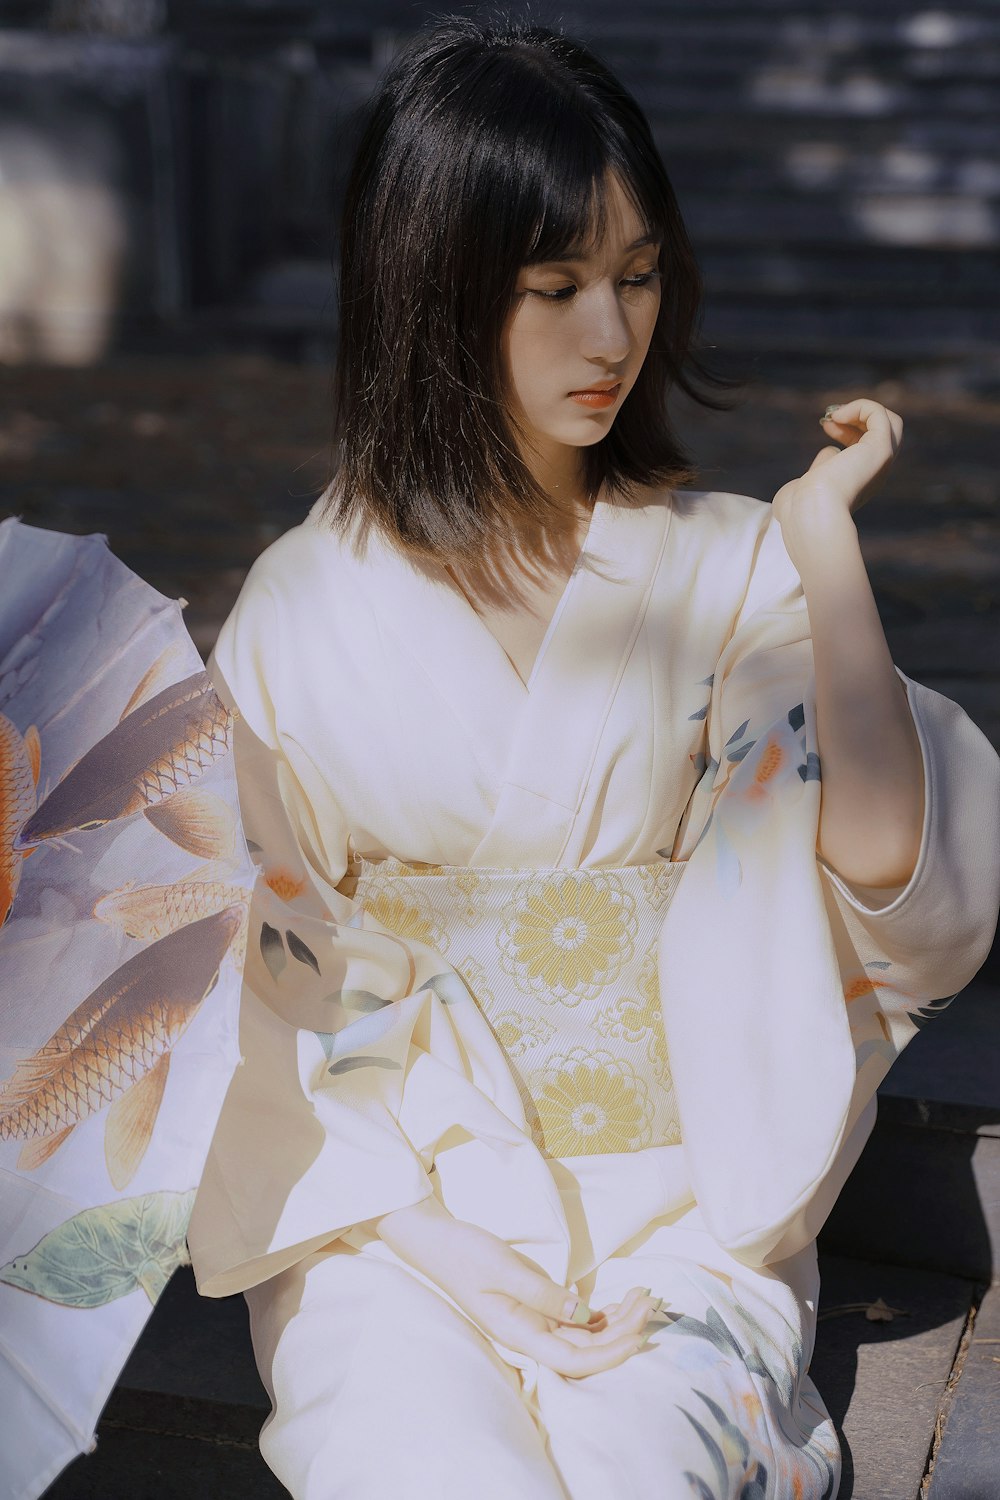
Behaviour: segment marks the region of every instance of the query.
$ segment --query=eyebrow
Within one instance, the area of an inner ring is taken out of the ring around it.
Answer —
[[[553,259],[530,261],[526,264],[535,265],[560,265],[585,259],[589,246],[577,243],[568,247],[564,255]],[[662,237],[650,231],[640,236],[625,248],[626,253],[660,243]]]

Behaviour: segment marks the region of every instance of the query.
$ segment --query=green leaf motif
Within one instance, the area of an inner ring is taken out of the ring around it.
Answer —
[[[931,1001],[912,1012],[907,1012],[909,1019],[916,1028],[921,1029],[926,1026],[927,1022],[939,1014],[950,1005],[958,994]]]
[[[804,783],[812,780],[821,781],[822,775],[820,758],[816,752],[808,750],[806,761],[798,766],[798,773]]]
[[[323,997],[324,1003],[340,1003],[344,1009],[355,1010],[367,1013],[383,1008],[392,1002],[371,992],[355,989],[343,989]]]
[[[284,945],[280,932],[265,922],[262,924],[259,941],[261,954],[273,980],[277,981],[287,962],[284,949]]]
[[[425,982],[422,988],[431,989],[444,1005],[451,1005],[469,1002],[470,992],[457,972],[451,971],[434,976]]]
[[[30,1251],[0,1267],[0,1281],[61,1305],[78,1308],[96,1308],[131,1293],[140,1285],[154,1305],[176,1267],[186,1261],[184,1240],[195,1197],[195,1188],[184,1192],[159,1191],[85,1209],[48,1232]]]
[[[320,968],[317,958],[302,939],[290,928],[285,934],[288,949],[294,958],[312,968],[317,975],[321,974]]]
[[[327,1070],[329,1075],[334,1076],[344,1074],[359,1068],[374,1066],[390,1070],[400,1070],[401,1064],[397,1061],[390,1058],[374,1055],[364,1055],[362,1056],[346,1056],[331,1065]]]

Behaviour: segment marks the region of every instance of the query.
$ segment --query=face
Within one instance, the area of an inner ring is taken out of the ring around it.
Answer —
[[[575,483],[581,468],[581,449],[599,441],[608,433],[644,362],[659,311],[661,291],[658,269],[659,241],[652,237],[619,183],[613,176],[608,183],[608,215],[604,238],[595,247],[575,252],[568,260],[522,266],[504,336],[504,352],[511,410],[523,434],[524,458],[539,480],[550,484]]]

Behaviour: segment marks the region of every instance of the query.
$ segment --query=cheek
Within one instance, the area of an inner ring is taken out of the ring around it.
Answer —
[[[633,337],[638,350],[644,355],[648,349],[658,318],[660,306],[660,297],[651,295],[647,301],[633,311],[630,320]]]
[[[563,311],[556,317],[551,308],[525,302],[511,320],[503,345],[505,371],[511,390],[523,399],[530,396],[540,399],[551,384],[554,371],[560,369],[563,361],[574,353],[579,342],[580,332],[574,325],[574,320]]]

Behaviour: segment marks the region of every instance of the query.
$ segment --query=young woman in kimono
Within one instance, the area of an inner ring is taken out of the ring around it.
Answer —
[[[663,408],[672,381],[710,405],[686,374],[698,306],[698,273],[669,182],[639,107],[589,52],[550,32],[457,22],[424,33],[396,62],[375,96],[348,192],[342,240],[341,469],[312,513],[259,558],[219,639],[211,670],[238,717],[237,763],[245,823],[260,873],[251,916],[238,1069],[217,1128],[189,1233],[201,1293],[246,1293],[256,1357],[274,1408],[260,1436],[265,1459],[297,1500],[808,1497],[829,1500],[839,1487],[839,1442],[809,1373],[819,1288],[814,1238],[872,1127],[876,1085],[917,1026],[981,967],[997,920],[998,757],[960,708],[893,667],[863,564],[853,515],[899,448],[902,420],[871,399],[854,399],[820,420],[829,443],[772,500],[680,488],[692,478]]]

